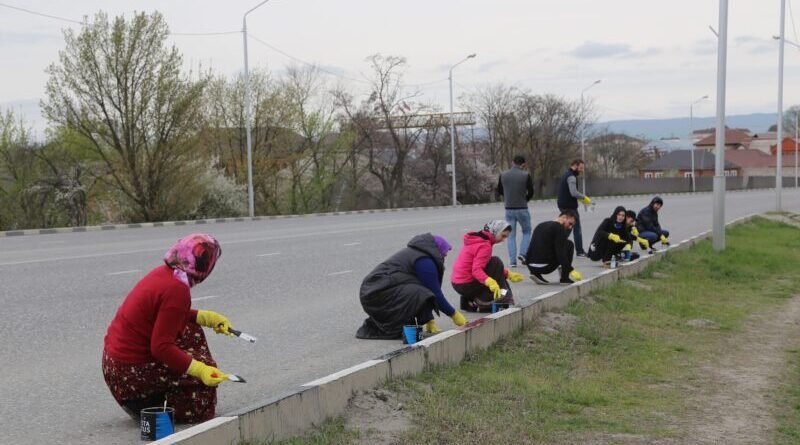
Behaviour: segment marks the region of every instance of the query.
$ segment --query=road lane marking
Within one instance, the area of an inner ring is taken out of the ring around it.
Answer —
[[[200,301],[207,300],[215,298],[217,298],[220,296],[212,295],[211,296],[207,296],[201,297],[192,298],[192,301]]]
[[[280,252],[271,252],[273,253],[268,253],[256,255],[258,257],[263,257],[279,255],[282,253]]]
[[[348,274],[354,272],[351,270],[347,270],[343,271],[337,272],[327,274],[327,276],[332,276]]]
[[[139,272],[142,270],[138,269],[135,269],[133,270],[129,270],[107,273],[106,276],[111,276],[127,274]]]
[[[355,242],[353,243],[348,243],[342,245],[344,246],[356,246],[361,244],[361,242]]]

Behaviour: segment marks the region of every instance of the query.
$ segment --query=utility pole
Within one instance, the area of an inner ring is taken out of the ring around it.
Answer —
[[[726,73],[726,66],[728,15],[728,0],[719,0],[719,18],[717,75],[716,138],[715,174],[713,184],[713,221],[712,225],[713,249],[718,252],[725,249],[725,202],[726,178],[724,174],[725,123]]]

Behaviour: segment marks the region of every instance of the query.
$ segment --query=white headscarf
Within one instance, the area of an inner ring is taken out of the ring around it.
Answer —
[[[504,220],[494,220],[485,224],[483,230],[488,232],[492,234],[495,239],[499,238],[499,235],[504,231],[511,229],[511,225]]]

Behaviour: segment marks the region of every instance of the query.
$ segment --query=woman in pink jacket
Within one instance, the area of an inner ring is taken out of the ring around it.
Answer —
[[[460,252],[453,269],[451,279],[452,287],[461,295],[461,309],[475,312],[489,309],[494,301],[502,303],[514,304],[513,294],[507,281],[518,282],[523,281],[523,275],[506,269],[501,259],[492,255],[493,245],[503,242],[509,235],[512,229],[511,225],[503,220],[495,220],[486,224],[481,231],[464,234],[464,246]],[[506,294],[502,295],[501,289],[506,289]]]

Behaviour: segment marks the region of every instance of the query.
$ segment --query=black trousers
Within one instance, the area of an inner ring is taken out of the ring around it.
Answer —
[[[485,273],[496,281],[501,288],[507,290],[506,295],[495,301],[492,291],[488,287],[476,280],[466,283],[459,284],[453,283],[453,287],[461,296],[461,309],[471,311],[477,311],[490,308],[493,302],[514,304],[513,295],[509,284],[505,276],[505,267],[501,259],[497,256],[493,256],[484,268]]]
[[[568,279],[569,275],[572,270],[571,266],[573,261],[575,250],[573,242],[567,239],[565,247],[567,251],[566,254],[569,262],[570,268],[566,269],[562,267],[561,274],[561,280]],[[555,263],[537,267],[528,265],[529,272],[544,275],[554,272],[561,265],[556,262]]]
[[[601,260],[606,262],[611,260],[612,255],[620,254],[626,243],[617,243],[609,240],[605,240],[599,243],[594,243],[591,245],[587,255],[590,260],[595,261]]]

